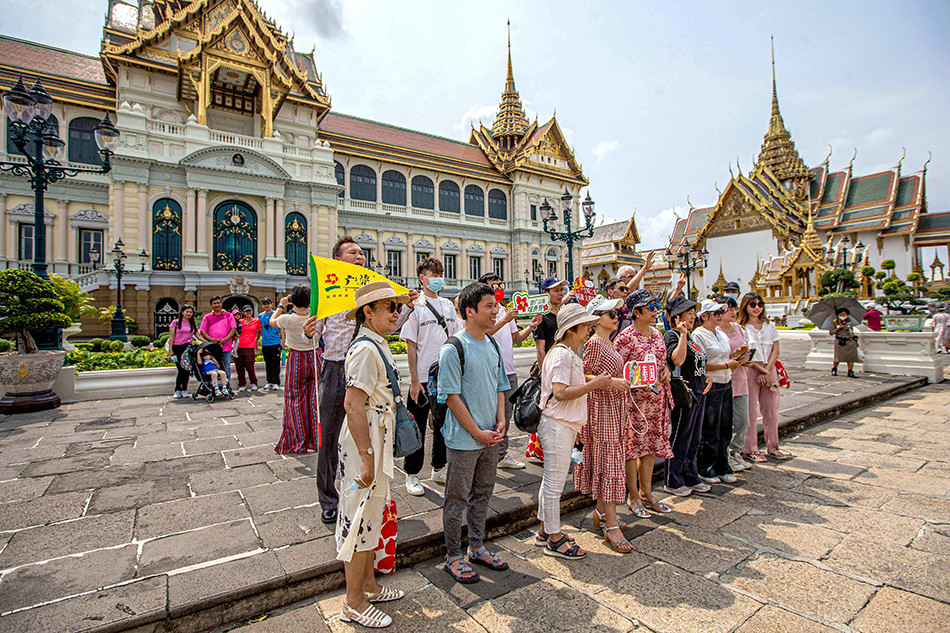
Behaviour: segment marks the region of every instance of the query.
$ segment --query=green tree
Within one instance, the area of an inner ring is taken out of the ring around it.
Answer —
[[[860,285],[855,276],[854,272],[843,268],[835,268],[824,273],[820,276],[819,281],[820,286],[827,288],[829,292],[845,292],[859,287]]]
[[[861,272],[862,276],[866,278],[871,278],[875,275],[876,271],[873,266],[868,265],[861,268]]]
[[[887,276],[886,272],[881,271],[874,273],[874,278],[879,281],[880,281],[884,280]]]
[[[53,285],[32,272],[15,269],[0,271],[0,335],[14,333],[16,339],[18,351],[23,354],[37,353],[38,349],[31,335],[30,330],[53,328],[66,328],[72,324],[72,319],[64,313],[63,303],[57,298]]]
[[[911,283],[913,290],[914,295],[919,297],[921,293],[920,284],[924,277],[919,273],[913,272],[908,274],[906,280]]]
[[[895,276],[893,272],[896,267],[896,262],[892,259],[888,259],[882,261],[880,265],[881,269],[885,271],[889,271],[891,277]]]
[[[912,288],[907,285],[906,281],[899,278],[892,278],[882,283],[882,287],[883,295],[878,299],[890,310],[899,310],[902,314],[906,314],[913,310],[915,306],[923,305],[925,302],[921,299],[917,298]]]

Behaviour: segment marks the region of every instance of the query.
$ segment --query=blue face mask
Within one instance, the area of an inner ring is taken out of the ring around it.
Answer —
[[[724,296],[729,297],[738,302],[739,296],[737,293],[724,293]]]
[[[440,277],[433,277],[428,279],[428,289],[433,292],[438,293],[443,289],[444,285],[444,278]]]

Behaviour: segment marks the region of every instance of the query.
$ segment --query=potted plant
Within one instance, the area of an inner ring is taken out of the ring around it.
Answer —
[[[0,383],[5,387],[5,395],[0,400],[0,413],[17,413],[43,410],[58,407],[61,398],[50,390],[65,359],[65,351],[60,350],[39,352],[30,330],[68,327],[73,322],[65,312],[63,304],[56,296],[55,289],[51,283],[28,271],[9,269],[0,272],[0,335],[15,334],[16,351],[0,354]]]
[[[68,337],[78,335],[82,330],[80,320],[97,312],[96,308],[92,304],[92,295],[82,291],[78,283],[53,274],[49,277],[58,298],[63,304],[65,314],[70,317],[72,323],[70,327],[64,329],[62,346],[65,351],[73,351],[77,348],[67,340]]]

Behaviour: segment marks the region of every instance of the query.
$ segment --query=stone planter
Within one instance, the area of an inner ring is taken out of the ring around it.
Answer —
[[[923,332],[857,331],[860,349],[865,357],[861,364],[863,371],[894,375],[924,376],[932,383],[941,382],[943,378],[943,368],[937,364],[936,349],[936,332]],[[805,369],[830,370],[833,363],[834,338],[824,331],[808,331],[811,347],[805,361]]]
[[[12,353],[0,354],[0,383],[4,386],[5,394],[0,401],[0,413],[21,413],[51,409],[60,406],[60,397],[51,390],[53,384],[64,363],[65,351],[42,351],[35,354],[24,354]]]
[[[887,331],[904,330],[912,332],[922,332],[925,320],[930,317],[927,315],[886,315],[881,318]]]
[[[62,347],[64,351],[69,352],[77,350],[76,346],[68,341],[68,337],[79,335],[82,330],[81,322],[74,322],[70,327],[63,330],[62,333]]]

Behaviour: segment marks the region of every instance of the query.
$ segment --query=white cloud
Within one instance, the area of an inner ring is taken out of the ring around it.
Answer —
[[[610,141],[601,141],[593,148],[592,152],[596,158],[597,164],[601,165],[610,155],[620,149],[620,143],[616,140],[612,140]]]
[[[468,131],[470,126],[481,120],[484,123],[489,126],[494,120],[497,109],[497,105],[477,105],[471,107],[468,111],[463,114],[455,126],[456,129],[464,132]]]
[[[869,144],[874,144],[886,141],[894,137],[896,131],[892,128],[877,128],[864,137],[864,143]]]
[[[571,148],[575,147],[575,137],[573,129],[567,127],[561,126],[561,130],[568,145]]]
[[[650,215],[637,214],[636,224],[642,241],[638,248],[642,250],[650,250],[668,246],[669,240],[677,220],[677,213],[681,219],[687,217],[688,211],[681,206],[674,206]]]

